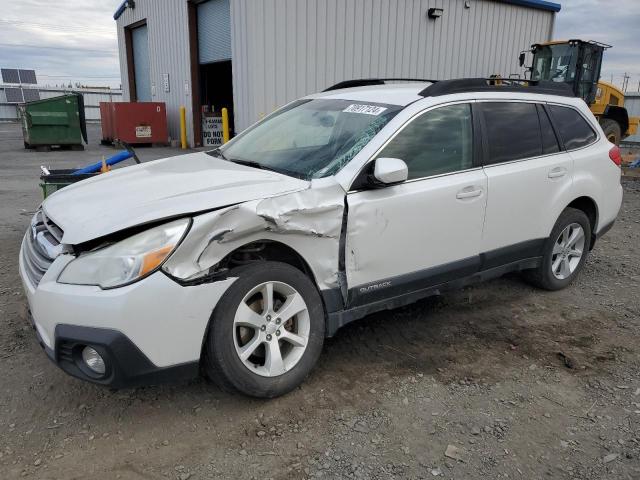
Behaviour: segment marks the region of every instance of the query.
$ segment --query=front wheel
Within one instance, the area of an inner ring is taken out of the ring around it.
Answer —
[[[285,394],[301,384],[316,363],[322,348],[324,337],[324,310],[318,293],[314,285],[303,272],[287,264],[276,262],[257,262],[231,270],[229,277],[239,277],[225,293],[215,308],[205,346],[204,366],[207,374],[213,381],[226,390],[238,391],[251,396],[271,398]]]
[[[566,287],[573,281],[583,267],[589,252],[591,233],[591,227],[589,219],[583,211],[572,208],[566,208],[558,219],[549,237],[545,242],[543,258],[541,264],[538,268],[524,272],[525,277],[536,286],[548,290],[558,290]]]

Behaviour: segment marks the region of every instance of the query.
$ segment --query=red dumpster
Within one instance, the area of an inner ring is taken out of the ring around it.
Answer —
[[[168,144],[168,136],[166,110],[164,102],[100,102],[101,125],[102,131],[102,144],[109,144],[119,140],[131,144]]]

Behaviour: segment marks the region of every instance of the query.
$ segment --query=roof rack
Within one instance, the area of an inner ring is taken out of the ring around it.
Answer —
[[[461,79],[456,79],[439,81],[422,90],[419,94],[424,97],[431,97],[457,93],[478,92],[516,92],[553,95],[571,97],[575,96],[574,92],[568,84],[560,82],[541,81],[507,78],[465,78]]]
[[[436,80],[411,78],[371,78],[367,79],[355,79],[343,81],[333,85],[322,91],[326,92],[339,89],[366,86],[384,85],[388,82],[398,81],[402,82],[436,82]]]

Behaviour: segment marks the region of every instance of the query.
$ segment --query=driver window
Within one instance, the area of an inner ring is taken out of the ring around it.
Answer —
[[[471,108],[469,104],[458,104],[438,108],[424,113],[412,121],[379,153],[377,157],[389,157],[402,159],[408,165],[408,179],[414,179],[464,170],[472,167],[473,163],[472,125]]]

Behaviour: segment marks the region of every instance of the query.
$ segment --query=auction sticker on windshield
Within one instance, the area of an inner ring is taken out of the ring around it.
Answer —
[[[344,112],[349,113],[357,113],[377,116],[384,112],[388,108],[373,105],[361,104],[352,104],[342,111]]]

